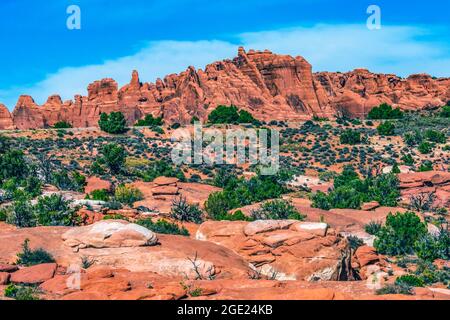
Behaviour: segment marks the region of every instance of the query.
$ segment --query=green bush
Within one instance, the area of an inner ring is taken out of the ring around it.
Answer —
[[[414,248],[415,252],[419,258],[423,260],[432,262],[437,259],[450,260],[450,235],[448,230],[441,228],[440,233],[437,235],[426,234],[416,241]]]
[[[21,151],[12,149],[14,150],[8,150],[4,153],[0,155],[0,182],[13,178],[20,179],[18,180],[24,179],[28,176],[29,172],[29,168],[26,162],[25,154]]]
[[[346,209],[344,208],[360,209],[362,202],[377,201],[384,206],[396,206],[400,195],[399,188],[399,181],[395,174],[384,174],[374,177],[369,177],[362,181],[352,166],[346,166],[341,174],[335,177],[334,182],[334,189],[327,194],[319,192],[312,196],[313,206],[324,210],[329,210],[333,208]]]
[[[188,204],[186,198],[182,196],[174,199],[171,210],[171,217],[177,220],[184,222],[191,222],[199,224],[203,222],[203,214],[201,209],[196,205],[192,205]]]
[[[433,150],[433,145],[431,143],[427,142],[422,142],[418,147],[419,152],[422,154],[428,154],[432,152]]]
[[[445,106],[443,107],[441,113],[440,112],[440,117],[445,118],[450,118],[450,102]]]
[[[382,227],[382,223],[380,222],[378,222],[372,221],[367,224],[366,223],[365,228],[364,226],[366,232],[370,235],[377,235],[379,231],[380,231]]]
[[[34,208],[35,214],[37,218],[38,224],[44,226],[74,226],[79,224],[79,218],[76,212],[77,210],[70,207],[70,201],[65,200],[62,195],[52,194],[52,195],[39,198],[38,202]]]
[[[213,124],[235,124],[254,123],[257,121],[250,113],[244,110],[240,110],[240,112],[236,106],[227,106],[220,105],[216,109],[212,111],[208,117],[208,121]]]
[[[414,159],[411,154],[407,154],[403,156],[402,157],[401,159],[405,165],[409,166],[413,166],[415,162]]]
[[[52,183],[61,190],[68,190],[82,192],[86,184],[86,178],[82,175],[76,171],[70,172],[64,169],[63,170],[52,172]]]
[[[11,207],[7,212],[6,222],[10,224],[14,225],[20,228],[24,228],[35,227],[37,222],[33,207],[28,199],[21,198],[14,201]]]
[[[92,191],[89,195],[86,196],[86,199],[90,200],[99,201],[103,201],[108,202],[110,199],[110,195],[108,191],[109,190],[102,189],[100,190],[96,190]]]
[[[430,129],[425,131],[425,138],[429,141],[431,142],[443,144],[446,143],[447,139],[446,135],[439,131]]]
[[[182,181],[186,181],[186,178],[183,172],[178,168],[173,167],[165,161],[159,160],[160,161],[155,161],[150,164],[144,172],[140,174],[145,182],[151,182],[155,179],[161,176],[168,177],[175,177]]]
[[[418,170],[420,172],[426,172],[433,171],[434,169],[433,163],[431,161],[427,160],[420,165],[420,166]]]
[[[375,247],[379,253],[393,256],[413,254],[416,242],[421,238],[427,234],[427,228],[426,224],[421,222],[420,218],[414,212],[407,212],[405,213],[389,214],[387,218],[386,223],[377,234],[374,244]]]
[[[165,220],[159,220],[155,223],[150,219],[141,219],[143,220],[138,220],[137,223],[138,224],[145,227],[150,230],[156,233],[165,234],[179,235],[184,236],[189,236],[189,233],[187,229],[183,227],[180,228],[177,224],[169,222]]]
[[[394,135],[396,126],[391,122],[382,122],[377,128],[378,134],[382,136],[390,136]]]
[[[113,112],[109,114],[103,113],[100,115],[100,119],[98,123],[101,130],[108,133],[113,134],[119,134],[124,133],[127,131],[126,122],[124,115],[120,112]]]
[[[399,277],[398,277],[395,282],[398,285],[406,285],[412,287],[424,287],[425,285],[424,281],[420,278],[414,275],[404,275]]]
[[[21,301],[28,301],[39,300],[36,296],[36,289],[32,287],[26,286],[19,286],[14,284],[10,284],[9,286],[5,288],[4,293],[5,297],[6,297]]]
[[[142,119],[138,120],[136,124],[134,125],[137,127],[148,127],[159,126],[163,125],[163,121],[162,117],[160,117],[154,118],[152,114],[148,114]]]
[[[386,285],[382,288],[376,291],[376,294],[379,295],[400,294],[405,295],[413,295],[413,289],[411,286],[401,283],[403,284],[388,284]]]
[[[305,216],[300,214],[296,208],[291,204],[293,203],[280,199],[270,201],[263,203],[259,209],[252,211],[252,218],[255,220],[276,220],[289,219],[304,220]]]
[[[26,239],[22,245],[22,252],[18,253],[17,256],[18,258],[16,262],[17,265],[32,266],[47,263],[54,263],[55,261],[52,255],[46,251],[41,248],[35,250],[29,249],[29,239]]]
[[[361,137],[361,133],[355,130],[350,129],[346,129],[340,136],[340,143],[342,144],[346,144],[353,145],[360,144],[362,140]]]
[[[134,187],[127,185],[121,185],[116,188],[115,193],[115,200],[121,203],[131,206],[136,202],[142,200],[143,196],[142,192],[138,189]]]
[[[56,124],[52,127],[55,129],[67,129],[72,128],[72,125],[70,123],[63,121],[62,121],[55,123]]]
[[[103,147],[101,152],[103,156],[102,159],[106,165],[112,173],[116,173],[121,172],[125,164],[126,152],[124,148],[114,143],[110,143]]]
[[[379,106],[374,108],[370,111],[368,115],[368,119],[374,120],[393,119],[399,119],[403,118],[404,114],[399,108],[394,109],[389,105],[385,103],[384,103]]]

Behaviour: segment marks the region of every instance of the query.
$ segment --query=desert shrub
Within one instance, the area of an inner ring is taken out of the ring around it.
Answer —
[[[360,247],[365,245],[363,240],[356,236],[351,235],[347,237],[347,239],[349,243],[350,248],[354,251],[355,251]]]
[[[340,143],[342,144],[346,144],[353,145],[360,144],[362,140],[361,137],[361,133],[355,130],[350,129],[346,129],[340,136]]]
[[[65,200],[62,195],[52,194],[52,195],[39,198],[38,202],[34,208],[35,214],[39,225],[46,226],[73,226],[79,224],[79,219],[75,208],[70,208],[70,201]]]
[[[432,262],[428,261],[420,260],[417,264],[414,274],[420,278],[427,286],[432,285],[436,283],[442,283],[448,287],[450,284],[450,268],[444,266],[442,269],[438,269]]]
[[[143,199],[143,195],[141,191],[138,189],[134,187],[127,185],[121,185],[116,188],[115,193],[115,200],[121,203],[126,204],[131,206],[133,203],[139,201]]]
[[[105,164],[109,169],[112,173],[116,173],[120,172],[123,168],[125,161],[126,156],[126,152],[124,148],[114,143],[110,143],[103,147],[101,152],[103,157],[102,158]]]
[[[377,201],[384,206],[396,206],[400,195],[398,178],[393,174],[384,174],[374,177],[370,176],[362,181],[352,166],[346,166],[341,174],[335,177],[334,182],[334,189],[327,194],[319,192],[312,196],[313,206],[324,210],[329,210],[333,208],[346,209],[344,208],[360,209],[362,202]]]
[[[424,138],[422,134],[423,133],[418,130],[416,130],[412,132],[408,132],[404,134],[403,138],[406,144],[407,145],[411,147],[418,145],[423,142]]]
[[[191,124],[195,124],[196,122],[200,122],[200,120],[197,116],[193,116],[190,122]]]
[[[186,198],[182,196],[174,199],[171,210],[171,217],[177,220],[185,222],[191,222],[199,224],[203,222],[203,214],[201,209],[196,205],[192,205],[188,204]]]
[[[448,230],[441,228],[441,229],[438,235],[426,234],[417,240],[414,247],[415,252],[419,258],[423,260],[432,262],[437,259],[450,260],[450,235]]]
[[[123,208],[122,204],[119,202],[115,200],[111,200],[113,201],[109,201],[102,205],[104,206],[101,207],[111,210],[119,210]]]
[[[35,250],[29,249],[29,239],[26,239],[22,245],[22,252],[18,253],[17,256],[18,258],[16,262],[17,265],[30,266],[42,264],[47,263],[54,263],[55,261],[51,254],[41,248]]]
[[[216,109],[212,111],[208,117],[208,121],[213,124],[234,124],[253,123],[257,120],[248,112],[244,110],[240,110],[240,112],[236,106],[227,106],[220,105]]]
[[[156,126],[160,126],[163,124],[163,120],[162,117],[158,117],[154,118],[152,114],[148,114],[142,119],[138,120],[136,124],[134,125],[137,127],[143,127],[147,126],[149,127]]]
[[[391,122],[382,122],[377,128],[378,134],[382,136],[390,136],[394,135],[395,131],[395,125]]]
[[[378,295],[400,294],[405,295],[413,295],[413,288],[406,284],[403,283],[399,284],[388,284],[386,285],[382,288],[377,290],[376,293]]]
[[[124,115],[120,112],[113,112],[109,114],[103,113],[100,115],[100,119],[98,123],[101,130],[111,134],[119,134],[124,133],[127,131],[126,122]]]
[[[436,195],[435,192],[419,192],[419,193],[411,195],[409,200],[410,200],[409,208],[412,210],[417,211],[423,212],[427,211],[431,211],[433,208],[434,203],[436,199]]]
[[[183,227],[180,228],[177,224],[169,222],[165,220],[161,219],[156,222],[154,222],[150,219],[142,219],[137,221],[137,224],[141,225],[154,232],[162,234],[169,234],[176,235],[189,236],[189,233],[187,229]]]
[[[434,170],[434,166],[432,162],[428,160],[426,160],[422,162],[418,169],[419,172],[425,172],[432,171]]]
[[[25,154],[21,151],[17,150],[9,150],[2,154],[0,154],[0,181],[2,181],[13,178],[20,179],[18,180],[24,179],[28,176],[29,172],[29,167],[26,161]]]
[[[12,284],[9,285],[9,286],[5,288],[4,293],[5,297],[11,298],[20,301],[28,301],[39,300],[36,296],[36,289],[33,287],[27,286],[23,286]]]
[[[414,275],[405,275],[398,277],[395,282],[395,284],[399,285],[403,284],[412,287],[424,287],[425,285],[424,281],[420,278]]]
[[[413,166],[415,162],[414,159],[411,154],[405,154],[407,155],[403,155],[401,159],[405,165],[409,166]]]
[[[232,209],[232,205],[226,196],[229,194],[222,192],[217,192],[210,194],[205,204],[205,209],[211,219],[216,220],[224,220],[223,218],[228,215],[227,212]]]
[[[443,107],[440,113],[440,117],[445,118],[450,118],[450,102],[448,102],[446,107],[445,105],[444,107]]]
[[[110,199],[110,195],[108,191],[104,189],[100,189],[102,190],[96,190],[92,191],[89,195],[86,196],[86,199],[91,200],[99,201],[103,201],[108,202]]]
[[[55,129],[67,129],[72,128],[72,125],[69,123],[64,121],[60,121],[60,122],[55,123],[53,127]]]
[[[52,172],[52,183],[61,190],[83,191],[86,184],[86,178],[82,175],[76,171],[70,172],[64,169],[63,170]]]
[[[213,219],[220,220],[226,216],[229,210],[239,208],[256,202],[260,202],[269,199],[274,199],[278,198],[289,190],[285,187],[284,183],[292,178],[292,173],[280,171],[277,175],[267,176],[258,175],[248,180],[242,178],[230,179],[224,187],[224,191],[211,194],[205,204],[205,208],[209,216]]]
[[[27,193],[33,198],[39,196],[42,192],[42,183],[40,179],[38,177],[34,176],[28,176],[23,182],[23,190]]]
[[[374,108],[370,111],[368,115],[368,119],[374,120],[391,119],[399,119],[403,118],[404,114],[399,108],[394,109],[389,105],[385,103],[384,103],[379,106]]]
[[[232,214],[225,214],[218,219],[216,220],[225,221],[253,221],[254,219],[245,215],[244,214],[241,210],[238,210]]]
[[[367,224],[366,224],[364,228],[367,233],[371,235],[377,235],[379,231],[380,231],[382,227],[382,223],[380,222],[372,221]]]
[[[157,178],[161,176],[168,177],[176,177],[182,181],[186,181],[184,173],[178,168],[173,167],[165,161],[159,160],[160,161],[155,161],[148,165],[146,170],[141,174],[144,181],[146,182],[150,182]]]
[[[21,198],[15,200],[6,214],[7,215],[6,220],[7,223],[14,225],[20,228],[25,228],[32,227],[36,226],[36,218],[34,213],[34,209],[28,199]]]
[[[447,139],[447,138],[444,133],[441,132],[436,130],[429,129],[425,131],[425,137],[428,141],[441,144],[446,143]]]
[[[280,199],[275,200],[263,203],[259,209],[252,211],[252,218],[256,220],[274,220],[289,219],[304,220],[305,216],[301,215],[298,211],[292,204],[291,202]]]
[[[414,253],[414,247],[416,242],[427,233],[427,229],[426,224],[421,222],[420,218],[414,212],[407,212],[405,213],[389,214],[387,218],[386,223],[377,234],[377,238],[375,240],[374,245],[379,253],[394,256],[412,254]]]
[[[418,147],[419,152],[422,154],[428,154],[432,152],[433,150],[433,145],[431,143],[424,141]]]

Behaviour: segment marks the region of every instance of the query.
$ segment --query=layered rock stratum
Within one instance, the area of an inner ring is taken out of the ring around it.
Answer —
[[[109,78],[96,81],[88,86],[88,96],[76,95],[73,100],[63,102],[58,94],[51,96],[43,106],[38,106],[30,96],[24,95],[20,97],[11,115],[5,106],[0,105],[0,130],[15,128],[24,130],[49,127],[60,121],[70,122],[73,127],[95,127],[102,112],[122,111],[130,125],[147,114],[162,116],[167,123],[189,123],[194,116],[200,119],[206,119],[209,113],[219,105],[233,105],[249,111],[259,120],[305,120],[313,116],[326,117],[345,115],[355,117],[363,117],[375,106],[385,102],[405,110],[418,110],[443,106],[450,100],[450,78],[441,78],[437,79],[425,74],[412,75],[406,79],[392,74],[375,74],[361,68],[347,73],[333,72],[325,72],[313,73],[311,65],[301,56],[278,55],[268,51],[249,51],[239,48],[237,57],[231,60],[218,61],[206,66],[204,70],[191,67],[179,74],[171,74],[153,83],[140,83],[138,71],[133,71],[130,83],[119,89],[117,82]]]

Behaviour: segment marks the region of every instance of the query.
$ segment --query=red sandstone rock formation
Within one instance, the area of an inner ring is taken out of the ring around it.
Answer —
[[[14,129],[14,124],[11,115],[5,105],[1,104],[0,105],[0,129],[8,130],[10,129]]]
[[[212,63],[203,70],[190,67],[183,73],[169,75],[152,83],[140,83],[137,71],[133,71],[131,82],[120,89],[115,81],[111,79],[96,81],[88,86],[88,97],[77,95],[73,101],[62,102],[59,96],[51,96],[43,106],[38,107],[30,96],[21,96],[12,115],[13,125],[20,129],[40,128],[52,125],[59,121],[68,121],[75,127],[83,127],[96,126],[101,112],[122,111],[130,125],[148,113],[158,116],[162,115],[167,123],[189,123],[193,116],[206,120],[209,113],[220,104],[233,104],[252,113],[261,120],[304,120],[314,115],[330,117],[338,115],[363,116],[373,107],[385,102],[406,110],[416,110],[444,105],[450,98],[450,78],[434,79],[427,75],[413,75],[406,79],[387,74],[374,74],[361,68],[348,73],[312,72],[311,66],[304,58],[273,54],[269,51],[249,51],[239,48],[238,56],[232,60],[226,60]],[[10,114],[0,107],[0,129],[11,128]]]

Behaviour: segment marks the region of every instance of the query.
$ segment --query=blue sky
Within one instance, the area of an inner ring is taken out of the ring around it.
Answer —
[[[404,76],[414,73],[425,72],[437,76],[450,76],[450,2],[438,0],[419,1],[307,0],[248,0],[234,1],[212,0],[68,0],[1,0],[0,5],[0,101],[12,109],[20,94],[31,94],[38,103],[43,103],[48,95],[59,93],[65,99],[71,99],[74,94],[86,94],[86,84],[103,77],[113,77],[122,85],[129,81],[132,69],[139,69],[142,81],[152,81],[169,73],[180,72],[190,65],[200,68],[215,60],[234,57],[240,44],[249,49],[269,49],[278,53],[301,55],[311,62],[315,71],[348,71],[362,66],[376,72],[395,73]],[[369,31],[366,27],[367,7],[376,3],[381,9],[382,29]],[[69,5],[78,5],[81,10],[81,30],[67,30],[66,23],[68,16],[66,10]]]

